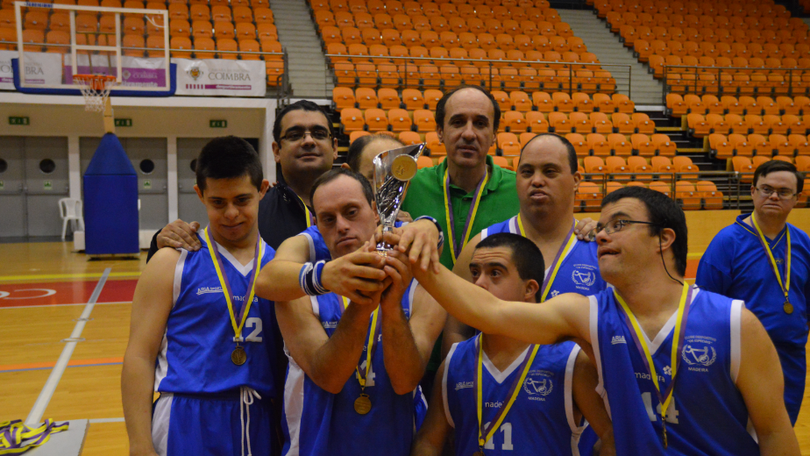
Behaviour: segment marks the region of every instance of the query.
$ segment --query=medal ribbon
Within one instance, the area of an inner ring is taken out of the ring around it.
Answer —
[[[356,374],[362,390],[365,388],[366,382],[370,368],[374,351],[377,347],[378,344],[374,344],[377,334],[377,319],[378,321],[379,308],[376,308],[372,314],[371,325],[369,332],[369,337],[366,349],[366,360],[365,375],[361,375],[359,368],[359,366],[356,366]],[[349,300],[345,297],[341,297],[342,299],[344,311],[349,306]]]
[[[301,202],[305,212],[306,221],[306,225],[308,229],[309,228],[314,224],[313,216],[308,207],[301,197],[296,194],[296,195],[299,199]]]
[[[764,249],[767,253],[770,264],[771,265],[777,280],[784,294],[786,303],[789,302],[788,293],[789,295],[791,262],[791,244],[789,226],[786,226],[786,258],[785,265],[786,277],[784,283],[784,285],[776,262],[771,249],[768,244],[765,237],[757,223],[753,213],[752,212],[751,218],[759,240]]]
[[[478,438],[479,448],[483,448],[486,443],[494,434],[500,426],[516,399],[520,390],[517,386],[523,384],[526,376],[539,348],[539,345],[534,345],[532,350],[528,350],[519,368],[523,371],[513,382],[507,395],[508,401],[498,411],[494,419],[490,422],[490,426],[485,429],[483,423],[483,401],[482,397],[483,383],[482,379],[483,361],[483,350],[481,340],[481,334],[479,334],[475,341],[477,352],[477,374],[475,378],[476,399],[478,426]]]
[[[469,239],[480,201],[489,178],[488,169],[486,169],[484,176],[477,186],[468,214],[465,224],[463,236],[460,243],[456,242],[454,219],[450,194],[450,188],[449,171],[445,171],[444,201],[447,224],[451,240],[450,244],[452,262],[454,263]]]
[[[545,276],[542,286],[542,292],[540,302],[544,302],[547,298],[554,280],[561,266],[564,252],[568,251],[575,241],[574,229],[576,226],[576,220],[574,220],[572,227],[566,236],[567,242],[561,246],[556,255],[554,260],[550,266],[551,272]],[[518,214],[517,221],[520,236],[526,237],[520,214]]]
[[[260,262],[264,252],[261,239],[258,235],[254,256],[254,261],[253,268],[245,299],[239,312],[238,320],[234,312],[232,293],[228,278],[224,271],[221,255],[219,254],[216,242],[212,241],[207,227],[204,231],[205,239],[209,247],[209,252],[221,286],[227,304],[229,315],[235,335],[234,339],[237,343],[242,341],[241,335],[247,316],[255,295],[255,283],[261,268]]]
[[[619,303],[627,324],[633,328],[632,337],[646,367],[652,379],[661,405],[662,426],[664,427],[664,443],[666,448],[666,416],[668,408],[674,394],[674,386],[681,358],[679,355],[682,351],[684,337],[689,310],[692,298],[692,288],[685,282],[679,304],[672,346],[671,358],[672,380],[663,396],[658,381],[657,374],[650,350],[646,343],[641,327],[632,311],[614,288],[614,295]]]

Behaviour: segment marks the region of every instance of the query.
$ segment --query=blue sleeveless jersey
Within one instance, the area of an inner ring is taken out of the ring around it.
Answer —
[[[595,294],[606,289],[607,285],[599,273],[597,251],[598,246],[596,242],[582,242],[576,239],[573,244],[563,255],[562,263],[548,295],[548,299],[564,293],[576,293],[587,296]],[[505,221],[489,227],[481,231],[481,240],[491,235],[504,232],[521,235],[517,222],[517,215]],[[550,268],[550,263],[545,265]]]
[[[559,344],[540,347],[513,405],[505,417],[500,427],[485,445],[485,454],[490,455],[521,455],[538,454],[561,455],[579,455],[577,448],[581,428],[574,421],[572,405],[572,382],[574,365],[579,348],[573,341]],[[447,420],[455,429],[455,455],[470,455],[478,451],[478,427],[474,381],[477,374],[477,352],[474,338],[453,345],[445,361],[445,369],[442,384],[442,393]],[[499,372],[484,354],[482,401],[484,405],[482,419],[486,424],[494,419],[501,404],[508,400],[507,396],[513,383],[521,374],[520,364],[527,352],[523,352],[504,372]]]
[[[303,236],[307,239],[309,246],[309,262],[315,262],[323,260],[331,260],[331,255],[317,226],[313,225],[300,233],[299,235]],[[396,220],[395,227],[400,227],[407,224]]]
[[[156,362],[155,391],[191,394],[221,393],[244,386],[253,388],[265,399],[275,398],[276,392],[275,381],[282,372],[277,372],[278,360],[276,355],[280,338],[273,302],[255,297],[248,314],[242,333],[245,342],[241,343],[247,354],[247,362],[240,367],[232,363],[231,354],[236,345],[226,301],[204,237],[200,236],[201,248],[195,252],[182,250],[175,269],[173,297],[173,307],[168,317],[167,326]],[[224,271],[232,288],[234,311],[238,314],[246,295],[254,262],[243,267],[224,247],[219,246]],[[275,251],[264,243],[264,253],[260,263],[262,267],[274,257]]]
[[[628,327],[611,290],[590,297],[591,340],[600,376],[600,388],[606,393],[608,409],[611,414],[617,454],[672,455],[705,455],[726,454],[738,456],[759,455],[759,446],[747,429],[748,413],[741,394],[735,384],[740,365],[740,322],[743,303],[720,295],[695,289],[686,327],[683,348],[672,401],[669,406],[666,426],[669,448],[664,450],[662,438],[661,407],[654,385],[632,338],[632,327]],[[676,314],[673,315],[650,345],[660,387],[665,391],[671,380],[670,362]]]
[[[337,455],[384,454],[388,456],[408,456],[415,431],[415,401],[414,393],[399,395],[395,393],[384,366],[384,347],[378,332],[378,346],[374,351],[365,390],[373,405],[368,415],[360,415],[354,409],[354,402],[362,392],[356,374],[350,377],[339,394],[333,394],[322,389],[309,379],[290,355],[284,395],[284,408],[282,423],[285,439],[282,454],[291,456],[306,455]],[[311,298],[313,312],[321,322],[328,336],[332,336],[343,313],[343,303],[341,297],[333,293]],[[402,306],[408,319],[411,315],[413,296],[417,283],[413,280],[402,299]],[[361,370],[365,370],[366,348],[357,363]]]
[[[808,302],[810,298],[810,238],[801,230],[790,224],[769,243],[782,278],[785,279],[786,238],[786,231],[789,226],[791,239],[791,264],[789,298],[794,310],[793,314],[787,315],[783,309],[785,299],[766,254],[753,227],[743,221],[751,214],[738,215],[735,223],[721,230],[713,239],[700,261],[697,271],[696,284],[705,290],[745,301],[746,305],[760,320],[773,341],[779,355],[785,379],[785,401],[792,424],[797,420],[804,395],[806,379],[806,361],[805,348],[808,337]]]

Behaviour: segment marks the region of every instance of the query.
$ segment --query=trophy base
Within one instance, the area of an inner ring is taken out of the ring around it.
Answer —
[[[384,242],[379,242],[376,247],[376,251],[380,256],[387,257],[389,252],[393,250],[393,246]]]

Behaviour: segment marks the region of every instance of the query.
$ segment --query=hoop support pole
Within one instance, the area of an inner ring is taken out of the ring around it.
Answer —
[[[111,133],[115,134],[114,116],[110,98],[108,97],[106,98],[105,107],[103,121],[104,123],[105,133]]]

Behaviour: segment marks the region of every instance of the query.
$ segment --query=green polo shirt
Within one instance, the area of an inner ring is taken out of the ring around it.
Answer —
[[[414,219],[419,216],[428,215],[436,219],[441,226],[446,238],[440,262],[452,271],[454,261],[451,257],[448,223],[444,203],[444,178],[447,167],[447,159],[437,166],[420,169],[411,182],[401,210],[407,211]],[[502,222],[519,213],[519,203],[516,192],[516,172],[496,166],[488,154],[486,161],[492,172],[482,195],[470,234],[470,239],[493,224]],[[450,198],[453,212],[454,232],[456,239],[456,245],[462,245],[461,239],[464,235],[464,229],[475,191],[468,193],[460,187],[450,184]]]

